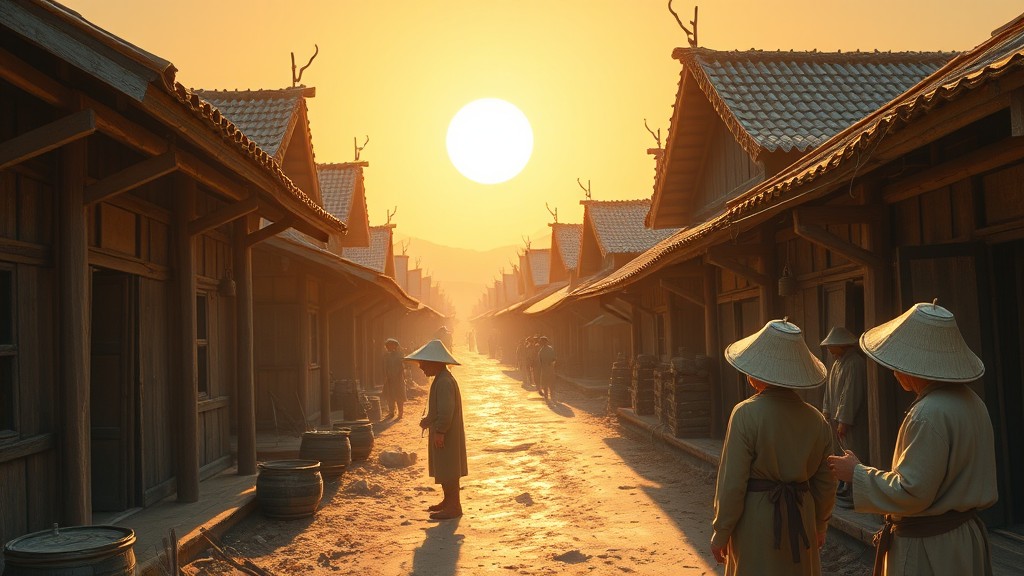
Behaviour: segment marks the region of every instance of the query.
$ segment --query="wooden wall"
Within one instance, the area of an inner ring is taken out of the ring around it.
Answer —
[[[720,209],[726,200],[747,189],[763,179],[763,171],[740,146],[724,124],[720,121],[715,123],[715,127],[707,145],[709,149],[705,151],[706,163],[696,183],[693,215],[698,221],[710,213]]]

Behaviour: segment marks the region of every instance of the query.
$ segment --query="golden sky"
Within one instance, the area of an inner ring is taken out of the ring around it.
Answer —
[[[370,140],[360,158],[369,162],[366,179],[371,224],[382,224],[388,211],[398,208],[394,221],[400,233],[445,245],[483,250],[523,242],[522,237],[544,229],[551,219],[544,204],[558,210],[559,222],[582,222],[580,181],[590,181],[594,200],[647,198],[652,194],[654,160],[645,151],[656,143],[644,127],[644,120],[665,139],[680,68],[670,53],[687,39],[661,0],[177,0],[64,0],[67,5],[98,26],[174,63],[184,86],[211,89],[281,88],[291,85],[291,52],[301,67],[319,44],[320,53],[301,80],[318,91],[310,103],[310,122],[317,162],[353,161],[353,138]],[[701,4],[697,29],[700,46],[716,49],[879,50],[967,50],[1021,12],[1020,0],[843,0],[720,0]],[[445,138],[449,120],[466,102],[485,97],[502,98],[514,104],[528,116],[534,131],[533,157],[520,175],[502,184],[480,185],[460,175],[446,157]],[[685,23],[693,17],[693,5],[676,0],[673,5]]]

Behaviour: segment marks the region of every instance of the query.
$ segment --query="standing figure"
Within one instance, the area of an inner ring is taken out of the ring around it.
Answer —
[[[857,338],[844,327],[835,325],[820,344],[828,350],[834,360],[829,368],[822,406],[822,412],[834,431],[837,453],[841,454],[848,448],[860,458],[867,459],[869,443],[866,401],[866,362],[857,349]],[[850,484],[840,481],[837,495],[839,504],[845,507],[851,507]]]
[[[770,321],[759,331],[728,346],[725,351],[725,359],[743,374],[757,393],[734,407],[728,423],[717,479],[711,549],[716,561],[726,563],[725,575],[817,575],[821,573],[819,549],[823,546],[835,499],[836,482],[826,463],[833,447],[832,432],[819,410],[802,400],[795,390],[819,387],[827,376],[824,366],[808,349],[799,327],[783,319]]]
[[[950,311],[934,303],[917,303],[900,316],[865,332],[860,338],[860,348],[875,362],[892,370],[902,389],[917,394],[899,429],[890,471],[863,465],[852,451],[828,458],[838,479],[853,483],[853,502],[855,511],[886,514],[884,526],[876,536],[875,575],[993,574],[986,529],[976,512],[994,505],[998,498],[993,427],[984,401],[966,384],[980,378],[986,370],[982,362],[967,346]]]
[[[406,400],[406,390],[403,358],[398,340],[394,338],[388,338],[385,342],[385,352],[383,360],[384,366],[384,383],[382,393],[388,412],[385,419],[395,418],[395,411],[397,406],[397,419],[401,419],[404,414],[404,404]]]
[[[457,382],[449,370],[447,365],[459,365],[441,341],[434,339],[404,358],[418,362],[421,370],[429,377],[433,377],[428,396],[427,414],[420,420],[420,427],[428,432],[428,472],[442,488],[444,496],[440,503],[428,507],[431,519],[438,520],[456,518],[462,515],[460,495],[460,478],[468,474],[468,465],[461,393]]]
[[[550,345],[549,340],[546,336],[541,336],[538,341],[539,347],[537,350],[537,370],[539,378],[538,389],[541,395],[547,398],[554,399],[554,389],[556,378],[554,369],[556,358],[555,349]]]

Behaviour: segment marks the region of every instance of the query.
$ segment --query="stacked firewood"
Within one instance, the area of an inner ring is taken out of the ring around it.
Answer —
[[[609,412],[613,412],[618,408],[631,406],[631,398],[630,394],[631,378],[632,371],[628,363],[621,354],[612,365],[612,374],[610,380],[608,394],[608,408]]]
[[[672,358],[669,369],[661,373],[662,408],[664,412],[663,422],[668,426],[675,437],[710,437],[711,427],[711,393],[709,379],[710,361],[705,355],[682,353]]]
[[[637,356],[633,366],[632,380],[630,389],[631,403],[634,413],[638,415],[650,415],[655,413],[655,385],[654,372],[657,365],[657,360],[655,356],[641,354]]]

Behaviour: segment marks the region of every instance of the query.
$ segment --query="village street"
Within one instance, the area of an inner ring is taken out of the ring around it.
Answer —
[[[452,367],[463,393],[469,454],[469,476],[462,482],[463,518],[438,522],[428,520],[427,506],[440,500],[440,491],[425,472],[426,445],[417,426],[426,397],[415,398],[407,405],[404,420],[381,423],[371,460],[353,465],[338,481],[327,484],[321,507],[313,518],[289,521],[271,520],[256,511],[222,539],[239,554],[274,574],[357,574],[361,576],[399,576],[607,574],[671,575],[723,573],[708,553],[715,473],[641,437],[626,437],[614,419],[605,415],[605,400],[563,391],[557,402],[550,404],[516,378],[517,374],[488,358],[456,348],[455,354],[464,365]],[[862,551],[848,549],[831,536],[822,560],[828,574],[869,574]],[[394,447],[419,453],[420,461],[408,468],[383,468],[376,455]],[[199,559],[186,568],[192,574],[224,574],[212,560]]]

